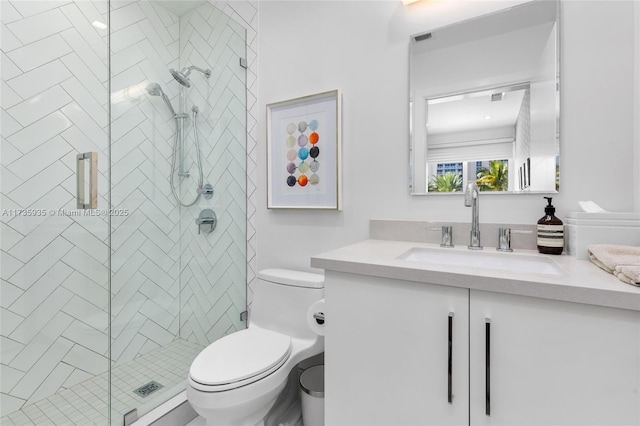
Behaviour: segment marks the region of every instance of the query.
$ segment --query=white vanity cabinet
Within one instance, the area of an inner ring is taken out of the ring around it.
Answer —
[[[468,290],[464,289],[325,271],[325,313],[327,320],[325,327],[325,424],[330,426],[383,425],[459,425],[468,423],[469,414],[468,385]],[[452,336],[451,383],[452,403],[448,403],[449,391],[449,316],[452,312]]]
[[[478,425],[640,425],[640,312],[483,291],[470,290],[470,424]],[[487,372],[486,357],[487,331],[489,335],[489,394],[488,403],[485,377]]]
[[[640,425],[640,312],[461,288],[327,271],[325,282],[326,309],[325,364],[325,412],[327,425],[609,425]],[[449,315],[452,311],[452,355],[449,363]],[[452,371],[452,403],[448,401],[450,367]]]

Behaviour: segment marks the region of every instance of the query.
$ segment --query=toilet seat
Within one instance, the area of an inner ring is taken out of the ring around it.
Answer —
[[[286,361],[291,353],[291,337],[275,332],[258,328],[249,328],[226,336],[211,344],[200,353],[192,363],[189,374],[189,382],[193,388],[206,392],[218,392],[237,388],[255,382],[272,373],[282,366]]]

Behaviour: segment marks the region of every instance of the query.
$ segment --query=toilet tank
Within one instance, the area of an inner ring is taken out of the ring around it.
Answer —
[[[254,291],[250,319],[250,328],[252,325],[300,338],[316,336],[309,328],[307,324],[307,313],[311,305],[324,297],[324,275],[281,269],[266,269],[258,272],[258,279],[253,287]]]

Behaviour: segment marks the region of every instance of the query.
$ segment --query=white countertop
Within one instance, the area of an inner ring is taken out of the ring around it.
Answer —
[[[495,248],[485,247],[483,252],[490,252],[502,256],[538,256],[550,259],[561,269],[561,275],[550,275],[534,273],[517,273],[472,267],[436,265],[407,260],[397,258],[413,248],[423,248],[441,250],[468,251],[466,246],[444,249],[435,244],[400,241],[376,240],[367,240],[311,257],[311,267],[333,271],[466,288],[603,306],[640,311],[640,288],[625,283],[594,265],[590,261],[580,260],[567,255],[543,255],[531,250],[516,250],[512,253],[497,253]]]

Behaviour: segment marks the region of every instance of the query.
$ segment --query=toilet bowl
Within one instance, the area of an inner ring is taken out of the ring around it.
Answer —
[[[205,419],[208,426],[250,426],[261,425],[265,416],[272,407],[285,385],[290,371],[302,360],[324,351],[324,339],[309,328],[307,318],[309,307],[324,296],[323,275],[280,269],[268,269],[259,272],[255,285],[250,322],[247,329],[226,336],[208,346],[196,357],[191,366],[187,383],[187,399],[196,412]]]

